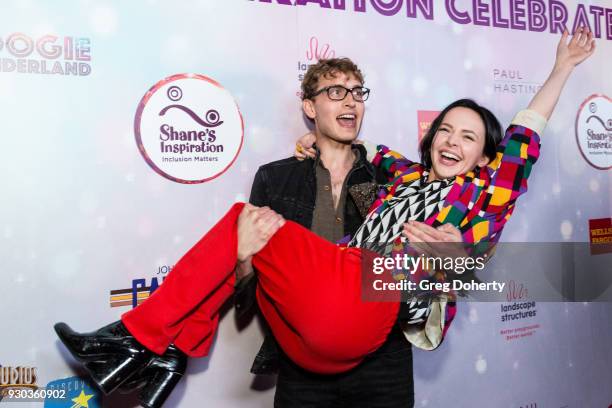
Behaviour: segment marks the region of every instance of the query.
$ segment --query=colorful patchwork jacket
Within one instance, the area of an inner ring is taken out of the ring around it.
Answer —
[[[514,211],[516,200],[519,196],[527,191],[527,180],[534,164],[539,157],[540,143],[539,135],[546,125],[546,119],[534,111],[525,110],[518,113],[511,123],[497,149],[497,157],[485,167],[457,176],[443,204],[441,211],[432,215],[424,222],[435,227],[449,222],[461,231],[464,243],[475,244],[484,243],[488,247],[494,245],[499,239],[504,226]],[[421,164],[413,162],[383,145],[379,145],[374,149],[366,143],[369,159],[388,173],[389,182],[380,192],[370,211],[381,212],[387,206],[390,199],[401,184],[410,182],[422,176],[424,168]],[[430,350],[439,346],[456,312],[456,305],[454,299],[441,294],[438,300],[433,303],[431,313],[424,327],[405,325],[404,332],[409,341],[419,348]]]

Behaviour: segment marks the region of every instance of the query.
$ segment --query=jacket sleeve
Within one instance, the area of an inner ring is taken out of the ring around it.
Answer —
[[[527,181],[533,165],[538,159],[540,152],[540,134],[547,121],[536,112],[526,110],[518,113],[506,131],[505,136],[497,148],[496,158],[488,166],[491,173],[491,182],[487,192],[490,198],[484,210],[488,212],[498,212],[510,203],[514,203],[519,196],[527,191]]]
[[[256,271],[236,282],[235,287],[234,304],[238,316],[242,316],[254,306],[256,302],[256,295],[257,275]],[[251,190],[249,201],[250,203],[259,207],[269,205],[269,196],[266,181],[266,175],[265,170],[260,167],[255,175]]]
[[[388,182],[403,174],[416,163],[406,158],[401,154],[383,145],[375,145],[367,141],[363,141],[363,145],[367,152],[367,160],[373,164],[374,166],[383,171]]]
[[[517,114],[506,131],[505,137],[498,146],[496,158],[489,164],[487,169],[490,174],[490,183],[483,197],[483,202],[478,215],[465,224],[460,226],[465,238],[475,243],[483,241],[497,242],[506,223],[513,213],[517,198],[527,191],[527,181],[532,169],[540,154],[540,136],[546,125],[546,120],[535,111],[525,110]]]

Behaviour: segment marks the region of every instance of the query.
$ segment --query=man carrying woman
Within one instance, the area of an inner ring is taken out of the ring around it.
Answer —
[[[555,106],[564,85],[574,68],[594,52],[592,34],[582,28],[569,42],[565,32],[558,46],[555,65],[549,77],[525,110],[518,113],[502,138],[498,122],[490,111],[469,100],[459,100],[448,106],[434,121],[421,146],[421,163],[412,162],[381,145],[373,152],[372,163],[387,173],[388,181],[346,249],[336,246],[266,208],[237,204],[179,261],[162,286],[146,301],[122,317],[123,325],[115,324],[86,335],[74,332],[65,324],[55,325],[58,335],[74,356],[83,362],[96,382],[108,392],[154,365],[156,378],[175,378],[172,370],[155,363],[172,345],[192,356],[206,356],[217,326],[219,308],[233,293],[235,264],[252,262],[258,274],[257,302],[280,347],[293,362],[308,371],[335,375],[354,369],[385,343],[401,314],[398,302],[364,302],[361,297],[361,268],[371,252],[359,248],[371,240],[382,244],[376,249],[385,254],[404,234],[415,247],[421,242],[495,243],[513,212],[517,198],[527,191],[527,180],[539,155],[540,135]],[[311,118],[326,118],[331,130],[346,136],[357,130],[361,119],[359,110],[342,107],[342,96],[357,99],[364,96],[362,84],[344,74],[319,83],[314,94],[305,94],[305,112]],[[428,309],[427,322],[423,330],[404,329],[405,336],[415,345],[438,345],[453,316],[454,306],[443,299]],[[165,396],[174,384],[170,381],[162,388]]]

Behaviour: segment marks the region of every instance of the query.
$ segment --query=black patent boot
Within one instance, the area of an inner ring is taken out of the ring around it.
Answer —
[[[163,356],[157,356],[152,359],[150,364],[145,370],[144,374],[147,379],[147,384],[142,390],[139,396],[140,401],[143,407],[148,408],[159,408],[164,403],[183,376],[186,371],[188,356],[171,344]]]
[[[188,356],[180,351],[175,345],[171,344],[162,356],[155,355],[151,357],[149,364],[123,384],[120,386],[120,391],[125,393],[140,389],[139,399],[142,406],[146,408],[158,408],[162,406],[184,374],[187,366]]]
[[[73,331],[66,323],[57,323],[54,328],[61,341],[75,358],[84,365],[94,382],[105,394],[109,394],[141,369],[147,365],[152,354],[131,335],[119,320],[92,333],[80,333]]]

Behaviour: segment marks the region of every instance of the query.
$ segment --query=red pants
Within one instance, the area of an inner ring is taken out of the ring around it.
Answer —
[[[281,348],[297,364],[310,371],[321,373],[336,373],[349,370],[361,362],[365,356],[382,345],[396,320],[399,302],[364,302],[361,298],[361,250],[356,248],[342,249],[289,220],[261,251],[253,257],[253,263],[258,272],[257,300],[260,308]],[[218,324],[219,308],[234,293],[234,269],[237,259],[237,219],[245,204],[235,205],[175,266],[162,285],[142,304],[122,316],[122,321],[138,341],[157,354],[162,354],[171,342],[175,345],[193,358],[207,355]]]

